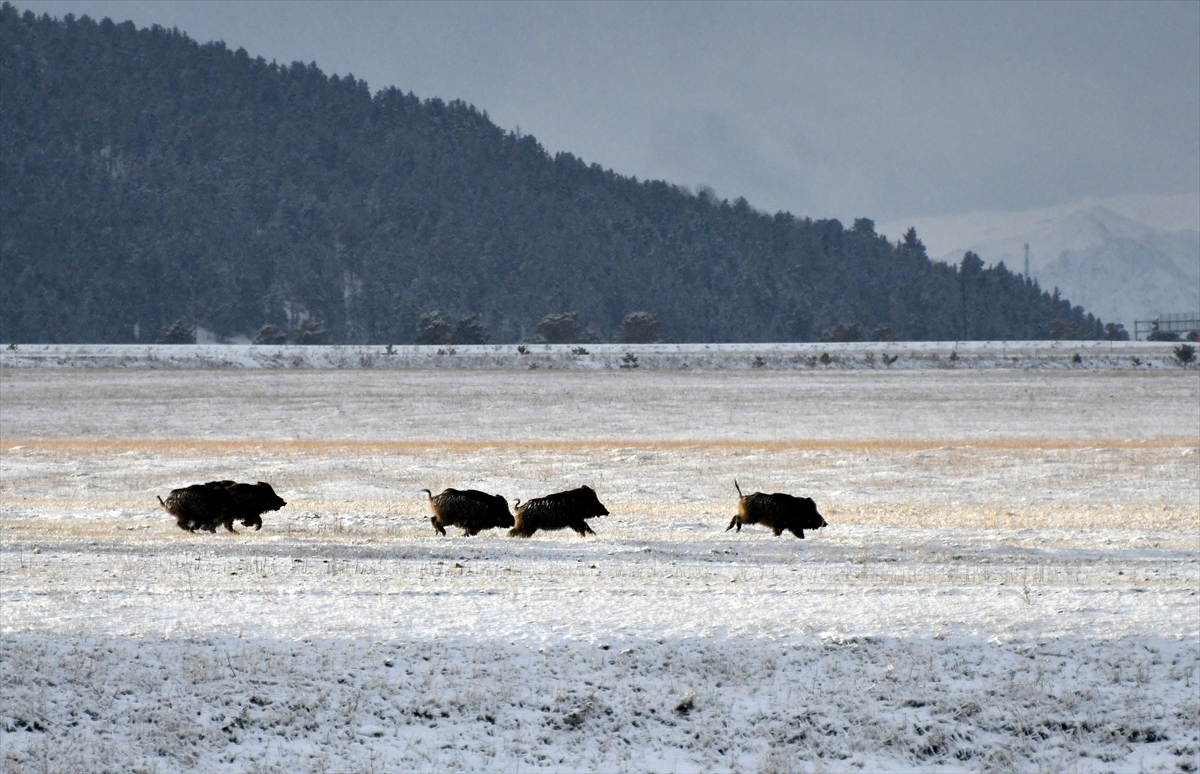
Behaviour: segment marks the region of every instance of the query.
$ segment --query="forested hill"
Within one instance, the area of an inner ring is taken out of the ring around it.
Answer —
[[[551,158],[532,137],[503,131],[472,106],[385,90],[373,95],[362,80],[325,75],[314,65],[279,66],[218,43],[199,45],[177,30],[35,15],[4,4],[0,19],[0,340],[34,342],[151,342],[174,319],[228,337],[251,336],[268,322],[289,333],[321,327],[331,343],[412,343],[422,314],[438,310],[449,323],[474,314],[493,342],[530,340],[548,313],[577,312],[577,335],[613,340],[632,311],[658,315],[661,338],[673,341],[761,341],[888,336],[903,339],[1100,338],[1100,321],[1008,271],[968,255],[957,268],[930,261],[914,231],[892,243],[863,218],[848,229],[838,222],[759,213],[741,199],[732,203],[660,182],[624,177],[564,153]]]

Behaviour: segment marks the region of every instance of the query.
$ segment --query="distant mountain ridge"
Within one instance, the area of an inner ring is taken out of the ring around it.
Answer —
[[[1026,213],[982,213],[946,218],[914,219],[926,237],[932,254],[949,263],[957,262],[968,249],[975,252],[987,263],[1003,262],[1016,271],[1024,270],[1024,244],[1029,244],[1030,272],[1044,288],[1058,287],[1063,293],[1106,320],[1120,322],[1132,331],[1134,319],[1149,320],[1161,313],[1200,312],[1200,231],[1193,226],[1200,217],[1200,197],[1146,197],[1108,203],[1082,203]],[[1129,215],[1160,221],[1156,227]],[[1115,211],[1117,205],[1130,214]],[[1157,198],[1160,212],[1154,213]]]
[[[865,217],[852,225],[757,212],[742,198],[731,203],[661,182],[624,177],[564,153],[550,157],[533,138],[502,130],[472,106],[385,89],[375,94],[353,77],[326,76],[313,64],[276,65],[217,43],[201,45],[176,30],[20,13],[6,2],[0,15],[0,340],[29,342],[146,342],[177,319],[225,339],[246,339],[269,323],[292,340],[355,344],[413,342],[422,316],[439,310],[437,331],[458,326],[496,342],[532,341],[544,316],[558,312],[585,339],[615,339],[631,312],[656,314],[663,339],[679,342],[849,340],[880,337],[908,340],[1098,338],[1104,326],[1082,308],[1007,270],[971,258],[951,267],[931,260],[914,230],[891,242]]]

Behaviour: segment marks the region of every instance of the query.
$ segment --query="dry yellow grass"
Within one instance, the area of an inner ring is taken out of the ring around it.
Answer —
[[[7,454],[16,448],[73,454],[103,454],[139,451],[161,454],[211,454],[252,452],[287,453],[417,453],[435,450],[447,452],[477,452],[498,449],[528,451],[574,451],[635,449],[639,450],[758,451],[918,451],[950,448],[1003,450],[1140,449],[1195,448],[1198,439],[1179,436],[1140,440],[1136,439],[1095,438],[1091,439],[1029,438],[963,440],[918,440],[896,439],[857,440],[785,440],[781,441],[695,440],[662,441],[622,440],[417,440],[395,441],[365,440],[221,440],[195,439],[5,439],[0,455]]]
[[[1180,548],[1200,549],[1200,513],[1185,508],[1089,507],[1043,507],[957,506],[932,508],[925,504],[906,503],[885,507],[835,507],[822,509],[831,527],[809,536],[816,540],[853,541],[858,533],[848,534],[844,528],[873,527],[912,530],[936,529],[995,530],[1017,533],[1028,531],[1082,531],[1112,535],[1111,530],[1154,535],[1154,541]],[[150,523],[93,516],[81,509],[77,516],[50,520],[2,518],[6,543],[75,539],[102,539],[109,542],[123,535],[133,540],[252,540],[315,537],[353,542],[379,542],[433,537],[426,512],[378,509],[373,513],[350,504],[324,501],[304,504],[329,515],[323,522],[294,521],[287,513],[269,515],[263,531],[246,538],[226,534],[189,536],[179,531],[167,514]],[[614,511],[614,517],[597,520],[594,525],[603,540],[646,541],[689,539],[675,531],[682,526],[692,527],[691,536],[720,536],[735,508],[732,501],[714,501],[681,505],[643,504]],[[71,504],[57,502],[26,504],[63,513]],[[575,535],[565,534],[541,536],[546,539],[574,541]],[[747,537],[752,539],[758,530],[748,527]],[[733,540],[743,539],[731,532],[726,536]]]
[[[1173,437],[1138,440],[1111,438],[1071,439],[1047,437],[964,440],[591,440],[406,440],[6,439],[0,454],[5,473],[0,492],[0,517],[9,538],[48,530],[110,535],[130,528],[130,517],[168,538],[177,532],[154,498],[187,483],[228,477],[270,480],[289,502],[288,508],[268,520],[269,533],[280,536],[326,534],[345,523],[355,535],[384,538],[423,536],[430,530],[422,488],[477,488],[522,498],[588,483],[598,490],[616,516],[603,525],[608,536],[630,539],[668,537],[683,523],[723,530],[735,507],[734,478],[748,491],[786,491],[813,496],[830,523],[839,526],[1013,530],[1127,530],[1184,535],[1200,533],[1200,511],[1195,507],[1200,461],[1195,438]]]
[[[1167,534],[1192,545],[1200,543],[1200,512],[1182,505],[1063,505],[938,504],[903,502],[872,506],[832,504],[821,508],[832,528],[820,534],[819,539],[836,538],[840,527],[857,526],[911,529],[1026,530],[1115,530]],[[141,530],[137,536],[180,537],[170,516],[158,513],[156,504],[133,498],[111,499],[86,504],[60,499],[22,501],[23,511],[67,514],[66,518],[45,520],[2,517],[6,539],[52,534],[60,538],[106,537]],[[324,514],[324,521],[298,520],[291,511],[268,515],[264,535],[285,536],[344,533],[348,540],[429,537],[428,512],[418,499],[387,503],[323,500],[308,500],[297,504],[306,511]],[[610,506],[614,515],[595,524],[607,538],[655,540],[671,538],[675,529],[684,526],[717,532],[724,529],[736,509],[733,498],[682,503],[639,501]],[[151,523],[97,516],[96,511],[137,510],[153,518]]]

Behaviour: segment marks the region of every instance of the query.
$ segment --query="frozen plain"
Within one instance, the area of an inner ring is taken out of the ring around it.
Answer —
[[[1200,764],[1200,386],[1195,369],[773,370],[116,369],[31,367],[0,370],[0,746],[6,771],[881,770],[1195,771]],[[521,499],[585,483],[594,487],[612,512],[586,541],[564,532],[522,540],[434,536],[419,488],[475,487]],[[248,535],[186,535],[153,500],[176,485],[223,477],[271,481],[290,504]],[[802,542],[750,527],[728,534],[735,476],[744,488],[813,495],[831,526]]]

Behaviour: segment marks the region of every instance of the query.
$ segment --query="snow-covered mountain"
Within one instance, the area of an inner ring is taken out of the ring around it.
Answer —
[[[1005,263],[1012,271],[1024,271],[1026,243],[1029,247],[1029,271],[1047,291],[1057,286],[1065,297],[1106,321],[1123,323],[1132,333],[1134,319],[1151,319],[1161,313],[1200,312],[1200,195],[1167,197],[1133,197],[1080,203],[1024,212],[995,212],[922,219],[883,225],[878,230],[895,238],[914,224],[931,257],[956,264],[966,250],[973,250],[988,264]]]

